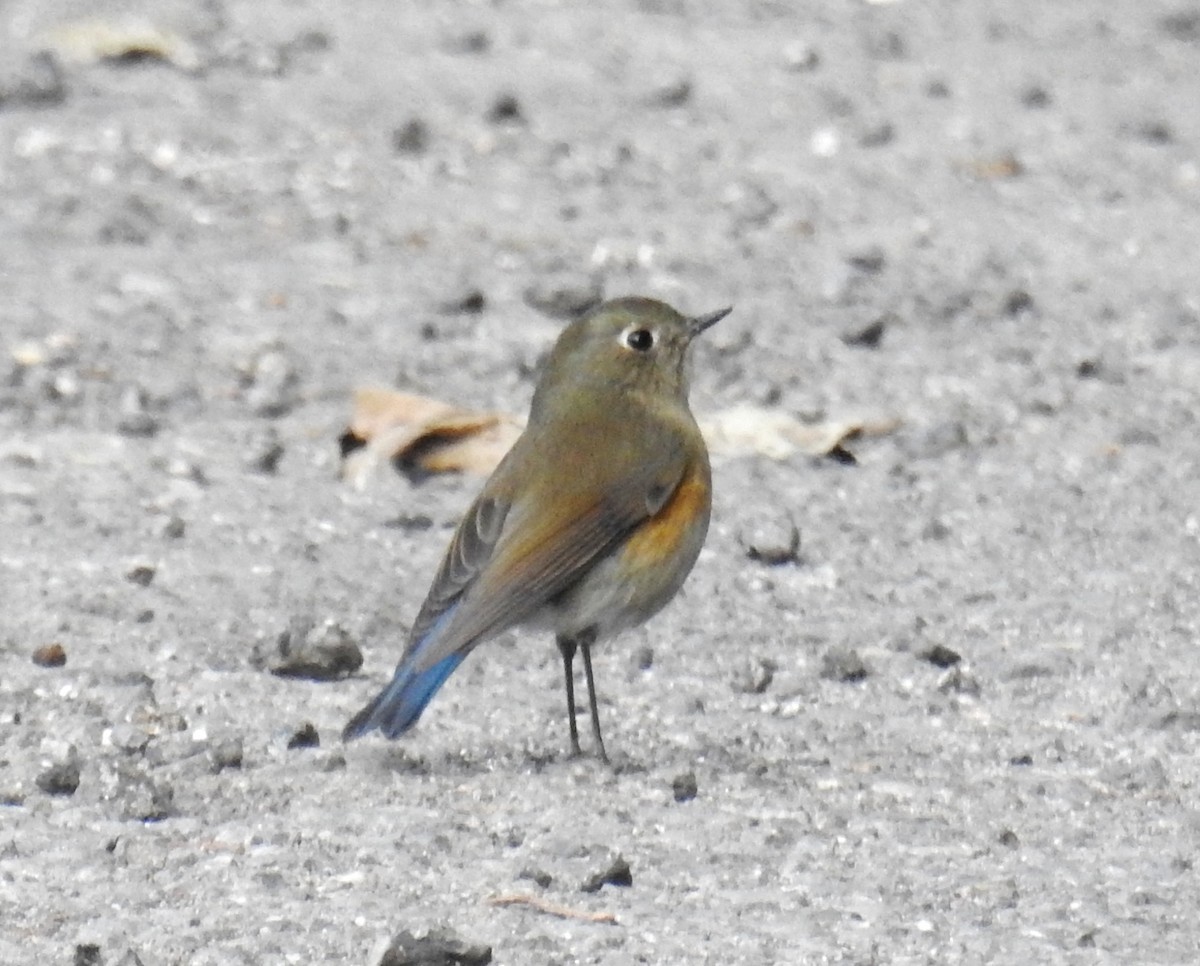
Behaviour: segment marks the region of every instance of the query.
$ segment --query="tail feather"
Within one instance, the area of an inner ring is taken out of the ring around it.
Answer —
[[[437,637],[454,611],[451,607],[429,630],[417,645],[407,653],[398,666],[391,682],[365,707],[356,714],[344,728],[342,735],[344,741],[350,741],[378,728],[389,740],[398,737],[414,725],[433,697],[466,656],[466,651],[453,653],[429,667],[419,671],[414,670],[423,654]]]

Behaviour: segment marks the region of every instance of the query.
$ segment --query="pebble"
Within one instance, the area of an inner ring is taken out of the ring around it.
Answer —
[[[424,153],[428,150],[431,139],[431,133],[428,124],[420,118],[412,118],[392,132],[392,148],[397,154],[410,155],[419,155]]]
[[[315,726],[310,722],[305,722],[289,737],[287,744],[287,749],[301,749],[319,747],[320,743],[319,734]]]
[[[735,692],[747,694],[764,694],[772,683],[777,666],[775,662],[769,659],[753,657],[746,660],[734,673],[732,687]]]
[[[81,775],[81,767],[76,756],[72,753],[68,758],[51,763],[38,774],[35,781],[38,788],[50,796],[67,797],[75,793],[80,783]]]
[[[67,659],[66,651],[61,643],[56,642],[36,648],[32,654],[32,660],[35,665],[46,668],[55,668],[65,666]]]
[[[398,934],[392,941],[379,962],[379,966],[487,966],[492,960],[492,947],[467,942],[448,930],[434,929],[422,936],[418,936],[406,930]]]
[[[939,668],[946,669],[958,664],[962,659],[960,654],[950,648],[940,644],[935,644],[918,654],[921,659]]]
[[[698,794],[698,784],[694,772],[688,771],[675,776],[672,781],[672,789],[674,800],[678,803],[690,801],[696,798]]]
[[[845,683],[856,683],[865,679],[870,673],[856,649],[835,647],[830,649],[822,656],[820,676],[825,679]]]
[[[525,117],[520,103],[516,96],[510,93],[505,93],[497,96],[487,113],[487,120],[494,124],[525,124]]]
[[[881,316],[863,328],[842,336],[842,342],[848,346],[872,349],[878,348],[882,341],[887,326],[888,320],[885,316]]]
[[[223,739],[210,744],[207,753],[211,769],[215,774],[229,768],[242,768],[244,748],[242,738],[236,736]]]
[[[299,617],[293,619],[287,628],[276,638],[276,653],[263,662],[271,673],[277,676],[320,681],[338,680],[359,670],[363,663],[363,655],[358,645],[345,629],[330,620],[316,624],[308,617]]]
[[[632,885],[632,877],[630,864],[619,854],[608,868],[591,876],[581,884],[581,890],[586,893],[597,893],[605,884],[622,887],[628,887]]]
[[[790,517],[768,512],[759,515],[749,522],[739,533],[739,538],[748,559],[769,566],[779,566],[798,563],[801,540],[799,528]]]

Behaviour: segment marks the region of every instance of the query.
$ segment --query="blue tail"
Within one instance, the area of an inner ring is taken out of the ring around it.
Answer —
[[[365,707],[356,714],[345,727],[342,736],[344,741],[355,739],[377,728],[389,739],[394,739],[414,725],[432,698],[466,656],[465,652],[453,653],[422,671],[414,671],[414,666],[448,621],[456,608],[451,608],[437,620],[421,640],[400,662],[390,683]]]

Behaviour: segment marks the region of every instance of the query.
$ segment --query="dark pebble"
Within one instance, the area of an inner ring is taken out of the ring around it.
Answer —
[[[524,869],[518,875],[518,879],[532,881],[539,887],[544,889],[549,887],[552,883],[552,876],[543,870],[537,869]]]
[[[1009,765],[1016,767],[1027,767],[1033,765],[1033,758],[1029,753],[1019,755],[1009,758]]]
[[[1188,710],[1174,710],[1165,715],[1158,723],[1158,727],[1162,729],[1172,729],[1190,732],[1200,732],[1200,712]]]
[[[738,693],[751,694],[760,694],[765,693],[772,683],[776,667],[775,662],[768,659],[758,658],[749,658],[735,672],[732,683],[733,690]]]
[[[38,51],[15,66],[5,67],[0,73],[0,108],[14,107],[25,108],[50,107],[61,103],[66,99],[67,91],[63,69],[55,55],[47,51]]]
[[[764,515],[749,524],[739,536],[748,559],[769,566],[780,566],[798,563],[801,539],[799,528],[790,518],[782,518],[778,515]]]
[[[413,118],[394,130],[392,134],[392,148],[397,154],[416,155],[425,153],[428,149],[431,138],[430,130],[426,122],[418,118]]]
[[[49,795],[66,797],[74,794],[79,787],[81,775],[81,769],[78,761],[72,757],[64,761],[52,763],[36,776],[36,784],[39,789]]]
[[[887,317],[880,317],[863,328],[854,332],[842,336],[842,341],[848,346],[872,349],[878,348],[882,341],[887,325]]]
[[[865,274],[872,275],[881,273],[886,264],[886,254],[880,246],[870,246],[847,254],[845,259],[850,266]]]
[[[679,803],[690,801],[696,798],[698,794],[697,780],[694,772],[689,771],[675,776],[672,781],[672,788],[674,800]]]
[[[1017,316],[1031,311],[1034,306],[1034,299],[1027,291],[1016,289],[1008,293],[1004,298],[1003,309],[1008,316]]]
[[[1020,98],[1023,105],[1031,109],[1042,109],[1048,107],[1052,100],[1051,96],[1047,89],[1039,85],[1031,85],[1022,92]]]
[[[103,963],[100,947],[95,944],[80,944],[75,946],[73,958],[73,966],[99,966]]]
[[[152,583],[156,575],[156,568],[150,564],[137,564],[130,568],[126,573],[126,579],[137,586],[146,587]]]
[[[357,671],[363,664],[363,655],[357,644],[343,628],[329,621],[315,625],[309,618],[301,617],[293,620],[288,628],[281,632],[276,641],[276,654],[265,661],[267,669],[276,676],[321,681],[337,680]]]
[[[1200,11],[1190,8],[1190,3],[1187,7],[1162,17],[1158,22],[1159,27],[1163,33],[1176,40],[1191,43],[1200,43]]]
[[[693,85],[689,78],[684,77],[674,80],[662,85],[650,95],[649,103],[656,106],[667,108],[676,108],[687,104],[693,96]]]
[[[961,660],[961,655],[955,651],[941,644],[935,644],[918,654],[921,659],[939,668],[946,669],[958,664]]]
[[[884,121],[868,127],[860,134],[859,139],[860,146],[868,148],[882,147],[894,141],[896,134],[894,125],[890,122]]]
[[[280,462],[285,453],[285,449],[274,426],[268,426],[263,432],[255,434],[246,445],[244,454],[245,464],[251,471],[265,475],[274,475],[277,471]]]
[[[312,722],[306,722],[292,734],[287,743],[287,749],[301,749],[319,747],[320,743],[319,734]]]
[[[32,660],[35,665],[46,668],[55,668],[65,666],[67,659],[66,651],[61,643],[57,642],[41,646],[35,649],[32,654]]]
[[[208,749],[208,756],[211,768],[215,774],[229,768],[241,768],[243,761],[243,740],[239,737],[232,737],[223,739],[211,744]]]
[[[869,672],[861,657],[855,649],[849,648],[831,648],[822,657],[820,676],[825,679],[845,683],[856,683],[862,681],[868,676]]]
[[[487,303],[485,293],[477,288],[473,288],[441,304],[440,309],[443,313],[452,315],[471,314],[478,314],[484,311]]]
[[[581,884],[581,890],[586,893],[597,893],[605,884],[622,887],[628,887],[632,885],[632,877],[630,864],[622,857],[618,856],[606,870],[592,875]]]
[[[1020,846],[1019,839],[1015,832],[1010,829],[1004,829],[998,838],[998,842],[1003,846],[1014,849]]]
[[[654,653],[652,648],[647,645],[642,645],[635,650],[634,657],[634,665],[638,671],[648,671],[653,667],[654,661]]]
[[[525,119],[520,103],[514,95],[508,93],[498,96],[487,112],[487,119],[491,122],[497,124],[516,124],[523,123]]]
[[[447,930],[431,930],[422,937],[405,930],[395,937],[379,962],[379,966],[485,966],[493,961],[491,947],[478,944],[470,944]]]

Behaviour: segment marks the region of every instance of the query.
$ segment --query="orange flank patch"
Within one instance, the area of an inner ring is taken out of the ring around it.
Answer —
[[[639,566],[656,567],[668,561],[692,539],[697,522],[707,519],[711,502],[711,485],[702,465],[694,464],[663,507],[631,536],[624,549],[623,556],[630,558]]]

